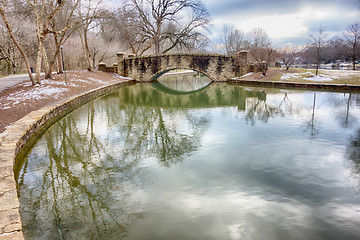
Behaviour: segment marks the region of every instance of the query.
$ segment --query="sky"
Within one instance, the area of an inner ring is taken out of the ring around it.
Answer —
[[[226,24],[232,25],[237,29],[245,33],[250,31],[254,28],[260,27],[267,33],[275,46],[280,47],[289,45],[302,45],[308,43],[310,38],[310,34],[316,34],[320,26],[324,28],[328,37],[343,33],[349,25],[360,20],[360,0],[203,0],[211,16],[210,39],[220,39],[222,27]]]

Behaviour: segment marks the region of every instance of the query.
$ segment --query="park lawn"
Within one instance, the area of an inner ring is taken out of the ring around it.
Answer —
[[[266,76],[266,80],[273,81],[289,82],[304,83],[314,83],[343,84],[356,85],[360,85],[360,71],[346,70],[325,70],[323,69],[319,70],[319,73],[316,77],[314,69],[298,69],[292,68],[287,71],[287,70],[280,68],[271,68],[267,77]]]

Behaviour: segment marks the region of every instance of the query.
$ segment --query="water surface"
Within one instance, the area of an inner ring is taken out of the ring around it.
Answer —
[[[150,84],[139,84],[122,88],[86,104],[62,119],[45,132],[32,149],[21,171],[18,181],[22,220],[26,239],[264,239],[360,239],[360,197],[359,193],[360,155],[360,95],[351,93],[303,92],[291,90],[250,88],[225,84],[212,84],[205,89],[191,94],[180,95],[161,92]]]

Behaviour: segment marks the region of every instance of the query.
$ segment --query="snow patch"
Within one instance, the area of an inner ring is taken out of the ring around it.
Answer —
[[[333,80],[332,76],[322,75],[316,75],[318,76],[313,76],[305,78],[303,79],[305,80],[319,82],[333,81]]]
[[[49,85],[64,86],[64,87],[66,86],[77,87],[78,85],[71,82],[65,83],[65,81],[59,81],[49,80],[45,79],[47,80],[43,80],[42,79],[41,84],[45,85]]]
[[[283,74],[283,77],[282,75],[281,80],[285,80],[298,79],[303,78],[303,77],[308,75],[312,75],[312,73],[310,72],[306,72],[302,73],[289,73]]]
[[[245,77],[253,74],[255,72],[250,72],[248,73],[241,76],[241,77]]]
[[[0,108],[0,110],[2,110],[10,108],[15,105],[19,104],[27,100],[32,99],[41,99],[48,98],[48,96],[53,96],[55,99],[58,94],[68,91],[68,89],[66,88],[57,87],[51,86],[37,85],[32,88],[28,90],[21,90],[5,98],[6,104],[3,104]]]
[[[7,136],[9,133],[6,131],[5,131],[0,134],[0,138]],[[6,128],[5,126],[5,129],[9,127],[8,125]]]
[[[133,78],[127,77],[122,76],[116,73],[114,73],[114,75],[122,79],[129,80],[133,80]]]

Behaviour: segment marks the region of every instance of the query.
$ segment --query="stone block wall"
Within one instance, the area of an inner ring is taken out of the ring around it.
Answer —
[[[29,114],[15,123],[9,128],[7,130],[8,134],[0,137],[0,240],[23,240],[24,238],[22,231],[21,219],[19,211],[20,205],[18,199],[14,172],[15,160],[17,156],[24,147],[34,141],[35,137],[57,120],[68,113],[72,110],[88,101],[108,92],[113,89],[133,83],[135,81],[126,81],[98,88],[75,97],[59,105],[54,105],[40,109]]]
[[[126,57],[124,53],[118,53],[117,56],[118,63],[117,64],[117,73],[122,76],[128,77],[141,82],[147,82],[152,80],[157,76],[164,72],[175,69],[189,69],[197,71],[204,74],[214,81],[217,82],[221,82],[229,80],[229,79],[241,76],[248,72],[247,56],[247,52],[243,51],[235,56],[230,56],[214,54],[172,54],[154,55],[137,57],[133,56]],[[105,71],[108,71],[105,66]]]

